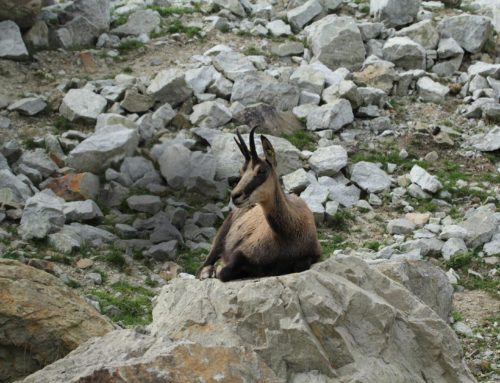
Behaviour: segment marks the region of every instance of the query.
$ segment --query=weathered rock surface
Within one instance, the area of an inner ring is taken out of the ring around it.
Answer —
[[[59,111],[62,115],[70,121],[81,120],[92,122],[95,122],[98,116],[105,110],[107,103],[106,99],[100,95],[98,95],[91,91],[86,89],[71,89],[65,96],[61,104]]]
[[[362,161],[355,164],[353,168],[351,176],[351,180],[367,192],[372,193],[376,193],[380,192],[389,188],[391,184],[391,180],[384,170],[379,168],[376,164],[364,161]]]
[[[389,27],[403,26],[409,24],[416,19],[416,18],[421,2],[420,0],[370,0],[370,14],[374,16],[376,20],[383,21]]]
[[[58,231],[64,225],[65,217],[63,212],[64,200],[56,195],[50,190],[44,190],[27,199],[25,207],[22,214],[21,223],[19,230],[24,240],[31,239],[43,239],[49,234]]]
[[[445,18],[439,23],[438,28],[441,32],[446,32],[465,50],[471,53],[476,53],[480,51],[490,36],[493,30],[491,19],[483,16],[465,14],[465,15],[454,16]]]
[[[426,69],[426,54],[425,50],[421,45],[407,37],[393,37],[386,42],[383,48],[384,59],[392,62],[398,66],[407,69]]]
[[[390,278],[400,283],[435,311],[443,320],[447,322],[452,308],[452,304],[453,290],[444,271],[437,267],[426,261],[419,261],[403,260],[401,261],[391,261],[385,262],[375,265],[375,268]]]
[[[153,80],[147,90],[148,94],[152,95],[155,100],[164,103],[168,103],[172,106],[175,106],[181,103],[192,95],[193,91],[186,83],[184,71],[179,68],[170,68],[165,70],[160,71]]]
[[[313,153],[309,159],[309,164],[317,176],[332,176],[336,174],[347,165],[347,161],[348,159],[346,150],[341,146],[335,145],[324,147],[320,147]]]
[[[340,17],[336,15],[329,15],[312,24],[305,29],[306,36],[314,57],[331,69],[334,70],[340,67],[344,67],[351,70],[360,68],[365,58],[366,51],[363,42],[361,34],[356,24],[355,20],[350,17]]]
[[[204,280],[178,279],[165,286],[156,301],[150,334],[141,334],[132,330],[118,330],[100,339],[90,341],[68,356],[25,379],[25,383],[81,380],[111,382],[118,373],[130,380],[170,379],[176,382],[210,381],[216,378],[234,382],[258,381],[273,382],[319,382],[348,381],[371,382],[475,382],[462,359],[462,352],[456,335],[434,311],[404,288],[354,256],[330,259],[303,273],[223,284],[215,279]]]
[[[329,129],[336,132],[354,121],[354,117],[351,105],[346,99],[339,99],[332,102],[321,106],[311,112],[307,117],[307,129],[315,131]]]
[[[112,325],[72,289],[66,286],[57,278],[47,273],[14,260],[0,259],[0,318],[2,329],[0,333],[0,382],[12,381],[55,361],[91,338],[103,335],[113,329]]]
[[[136,36],[140,35],[144,33],[147,34],[155,30],[155,28],[159,27],[161,23],[161,18],[158,12],[151,10],[140,10],[131,14],[129,18],[125,24],[119,26],[111,31],[114,34],[121,36]]]
[[[29,58],[28,52],[22,38],[21,33],[19,27],[12,21],[9,20],[0,22],[0,59],[6,59],[25,60]]]
[[[133,154],[139,142],[139,138],[136,130],[127,128],[120,125],[108,126],[108,129],[101,129],[82,142],[71,151],[68,156],[68,165],[81,172],[89,172],[97,174],[109,167],[110,164]]]

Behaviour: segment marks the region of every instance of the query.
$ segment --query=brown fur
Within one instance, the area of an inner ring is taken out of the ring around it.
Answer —
[[[251,148],[253,153],[249,159],[249,152],[240,146],[242,139],[238,145],[247,159],[240,173],[242,178],[231,193],[235,204],[240,206],[233,210],[217,233],[211,250],[198,274],[200,275],[202,269],[208,267],[209,276],[215,276],[214,264],[220,257],[225,265],[218,277],[223,280],[276,275],[305,270],[320,258],[320,248],[317,238],[316,228],[313,215],[303,200],[294,195],[286,196],[282,190],[275,170],[276,162],[273,149],[270,143],[265,137],[261,136],[265,154],[264,158],[257,157],[251,141]],[[261,182],[249,195],[245,194],[252,182],[258,181],[260,176]]]

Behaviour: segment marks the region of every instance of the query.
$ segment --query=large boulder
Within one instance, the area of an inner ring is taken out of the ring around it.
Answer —
[[[315,58],[320,61],[332,70],[342,67],[352,70],[360,68],[365,58],[366,52],[360,31],[354,19],[350,17],[341,17],[331,14],[313,23],[305,29],[307,39]]]
[[[124,158],[133,154],[137,147],[139,142],[139,137],[137,131],[120,125],[112,125],[105,129],[99,130],[83,141],[72,150],[68,155],[67,164],[78,171],[83,172],[89,172],[98,174],[108,168],[111,164],[116,163]]]
[[[127,36],[138,36],[142,34],[148,34],[153,31],[161,25],[161,18],[160,14],[156,11],[148,9],[146,10],[139,10],[130,15],[126,23],[115,28],[111,31],[112,33],[122,37]]]
[[[64,97],[59,110],[60,114],[70,121],[80,120],[90,122],[95,122],[100,114],[105,110],[107,103],[106,99],[104,97],[86,89],[71,89]]]
[[[397,66],[406,69],[426,69],[426,51],[420,44],[407,37],[393,37],[386,42],[383,48],[384,59],[393,63]]]
[[[163,288],[155,303],[151,333],[117,330],[101,339],[88,342],[68,356],[25,379],[23,383],[71,381],[89,381],[114,382],[116,376],[126,377],[126,381],[151,381],[168,379],[175,382],[212,381],[220,380],[234,382],[369,382],[456,382],[467,383],[475,381],[465,364],[459,341],[453,331],[435,312],[402,286],[370,267],[358,257],[337,257],[318,264],[309,271],[282,276],[225,283],[215,280],[177,279]]]
[[[29,58],[29,55],[26,47],[23,41],[19,27],[12,21],[9,20],[0,22],[0,59],[6,59],[25,60]]]
[[[52,190],[44,190],[27,199],[26,204],[21,219],[19,231],[24,240],[31,239],[44,239],[48,234],[56,232],[63,227],[65,220],[65,216],[63,210],[64,204],[64,200],[53,193]]]
[[[415,20],[420,7],[421,1],[419,0],[370,0],[370,14],[374,16],[376,20],[384,22],[388,27],[395,27],[407,25],[411,23]]]
[[[59,279],[47,273],[14,260],[0,259],[0,322],[2,326],[0,333],[0,382],[5,383],[24,376],[45,366],[64,356],[90,338],[101,336],[113,329],[112,325],[81,297],[70,288],[65,286]]]
[[[422,21],[402,29],[397,32],[395,36],[408,37],[422,46],[426,49],[434,49],[437,47],[439,40],[439,34],[432,20],[422,20]]]
[[[479,53],[490,36],[493,30],[491,19],[487,17],[475,15],[464,14],[445,18],[439,23],[438,28],[441,33],[444,32],[448,33],[463,49],[471,53]]]
[[[12,20],[19,26],[22,28],[29,28],[35,23],[42,7],[42,0],[0,0],[0,21],[7,20]]]
[[[280,81],[262,72],[252,74],[248,74],[237,79],[234,84],[231,96],[231,102],[239,102],[246,106],[261,102],[274,106],[277,110],[286,111],[292,110],[298,104],[300,95],[299,86],[292,82]]]

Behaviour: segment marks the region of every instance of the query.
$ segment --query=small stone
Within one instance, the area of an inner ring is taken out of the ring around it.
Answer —
[[[473,332],[471,328],[463,322],[459,321],[460,322],[456,322],[453,326],[456,332],[462,335],[464,335],[468,337],[472,337],[473,336]]]
[[[441,250],[443,258],[446,260],[448,260],[457,254],[466,252],[467,251],[467,247],[463,239],[454,237],[447,239]]]
[[[0,21],[0,58],[5,59],[26,60],[30,57],[22,38],[21,32],[19,26],[11,20],[5,21]]]
[[[152,246],[148,250],[143,253],[145,257],[152,258],[158,261],[174,260],[177,254],[178,241],[172,240],[167,242],[163,242]]]
[[[95,122],[99,114],[100,114],[105,110],[107,103],[105,98],[90,91],[85,89],[71,89],[65,96],[60,107],[59,111],[64,117],[70,121],[81,120],[92,122]]]
[[[76,267],[80,269],[87,269],[93,266],[95,262],[88,258],[83,258],[79,260],[78,260],[76,264]]]
[[[161,201],[160,197],[156,196],[148,195],[135,195],[137,196],[132,196],[127,199],[127,203],[130,208],[137,211],[153,214],[157,213],[161,209],[163,205],[162,201]]]
[[[428,191],[432,193],[435,193],[442,188],[442,185],[436,176],[432,176],[426,171],[418,165],[414,165],[410,172],[410,178],[412,182],[420,186],[423,190]]]
[[[448,87],[434,81],[428,77],[421,77],[417,82],[417,87],[419,92],[419,96],[426,102],[432,102],[440,104],[444,102],[446,96],[450,91]]]
[[[406,219],[392,219],[394,220],[390,220],[387,226],[387,230],[389,234],[408,234],[414,231],[415,229],[415,224],[412,222]]]
[[[85,201],[81,201],[67,202],[64,204],[63,211],[66,217],[66,222],[80,222],[94,219],[103,217],[101,210],[95,202],[91,200],[87,200]]]
[[[415,224],[415,225],[420,227],[426,225],[429,220],[431,216],[431,213],[407,213],[404,217]]]
[[[318,148],[311,156],[308,161],[311,168],[316,174],[318,176],[333,176],[339,172],[343,168],[347,165],[347,152],[342,146],[336,145]]]
[[[8,109],[10,111],[17,111],[23,115],[32,116],[36,115],[44,111],[47,107],[47,103],[42,99],[38,97],[28,97],[30,98],[25,98],[17,101],[9,106]]]
[[[384,171],[374,164],[369,162],[362,161],[355,164],[353,168],[351,176],[351,180],[356,183],[359,187],[367,192],[372,193],[378,193],[389,188],[391,184],[391,181],[389,177]]]
[[[152,108],[154,104],[154,100],[151,96],[147,95],[140,94],[137,89],[133,88],[126,91],[125,96],[123,100],[120,104],[121,107],[127,111],[133,113],[140,113],[145,112]]]
[[[297,194],[302,192],[311,182],[311,176],[302,168],[297,170],[282,177],[283,186],[286,193],[295,193]]]

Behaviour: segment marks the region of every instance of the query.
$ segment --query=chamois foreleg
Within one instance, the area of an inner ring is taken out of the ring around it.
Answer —
[[[229,262],[222,268],[217,276],[221,281],[225,282],[237,279],[242,279],[251,276],[249,272],[249,263],[247,259],[241,251],[238,251],[232,254],[231,254]]]
[[[204,262],[202,266],[198,270],[196,274],[196,278],[200,278],[203,270],[208,267],[210,267],[208,271],[208,278],[215,277],[215,264],[220,258],[225,246],[225,239],[230,228],[232,223],[232,212],[231,212],[221,226],[216,235],[211,249]]]

